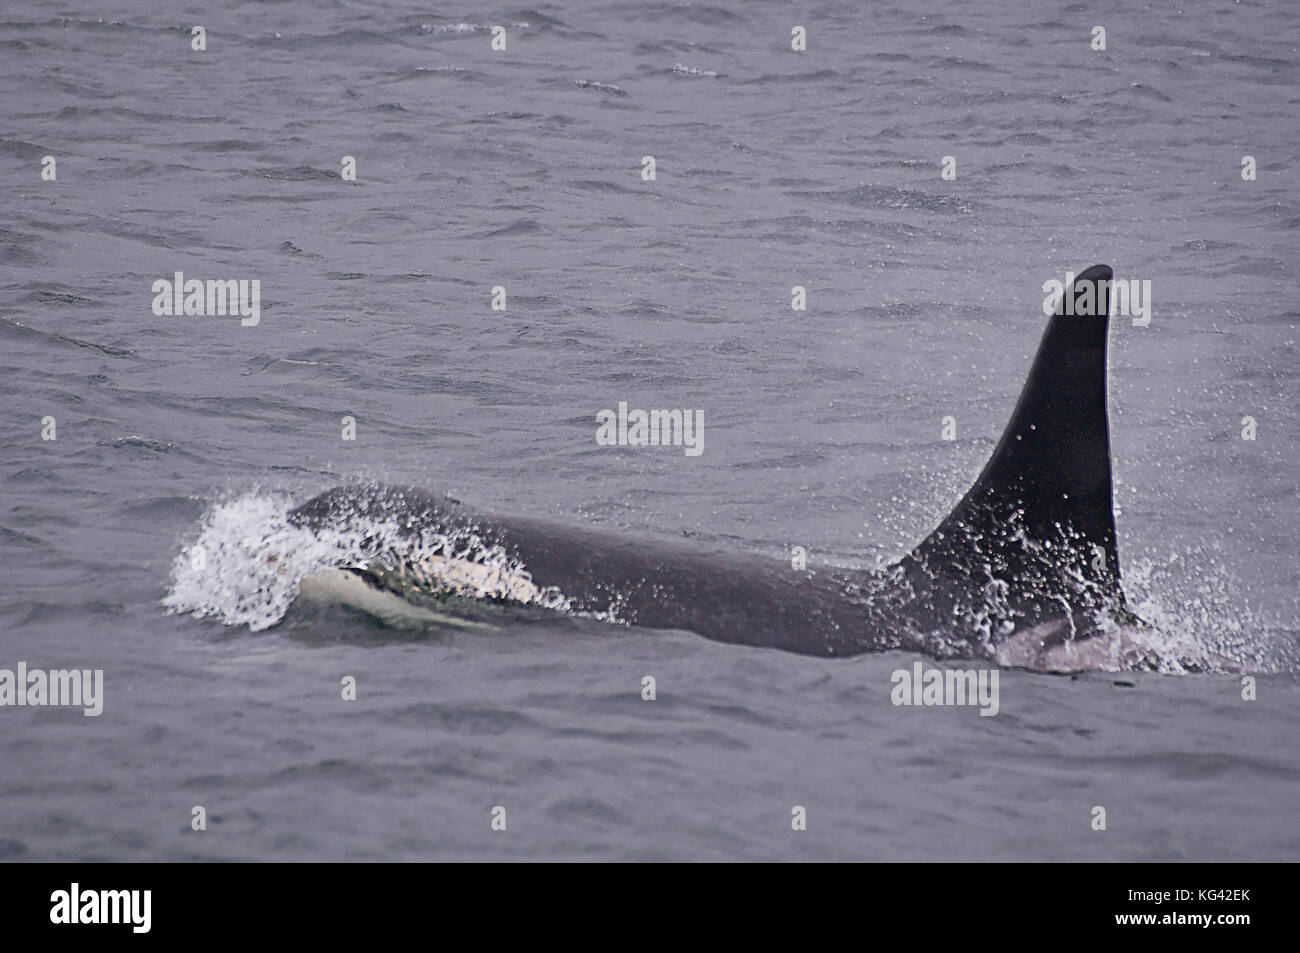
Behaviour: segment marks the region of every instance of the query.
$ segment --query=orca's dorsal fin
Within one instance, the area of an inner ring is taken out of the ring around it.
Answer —
[[[1061,599],[1072,609],[1109,603],[1123,609],[1114,525],[1106,392],[1108,304],[1111,268],[1097,264],[1079,275],[1065,290],[1047,327],[1015,410],[994,452],[976,482],[941,525],[902,562],[906,569],[920,570],[922,578],[961,576],[969,588],[997,579],[1007,583],[1010,607],[1030,620],[1061,612]]]

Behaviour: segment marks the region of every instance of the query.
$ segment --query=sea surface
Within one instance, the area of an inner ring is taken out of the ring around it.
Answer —
[[[0,34],[0,667],[103,669],[103,715],[65,708],[0,707],[0,860],[1297,860],[1300,856],[1299,288],[1300,8],[1292,2],[1080,3],[550,3],[527,7],[376,2],[74,5],[5,2]],[[494,631],[386,625],[352,609],[293,598],[317,551],[297,537],[298,560],[270,565],[289,508],[334,484],[370,479],[431,486],[481,508],[700,540],[776,557],[869,568],[897,559],[939,522],[981,469],[1009,417],[1044,325],[1042,284],[1100,262],[1150,286],[1150,323],[1111,320],[1110,397],[1120,555],[1132,604],[1176,637],[1212,645],[1243,673],[1000,673],[1000,708],[893,706],[891,674],[923,660],[904,653],[826,661],[544,613],[499,613]],[[700,409],[705,450],[596,446],[596,412],[618,407]],[[259,281],[260,318],[154,314],[154,284],[174,276]]]

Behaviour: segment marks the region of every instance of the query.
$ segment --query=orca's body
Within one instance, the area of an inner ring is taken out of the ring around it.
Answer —
[[[977,482],[940,526],[902,561],[877,574],[826,568],[797,571],[789,563],[676,540],[625,534],[551,521],[471,512],[459,503],[418,489],[371,485],[334,488],[290,513],[295,525],[339,529],[385,523],[413,547],[347,567],[378,589],[460,592],[552,606],[649,628],[690,630],[711,639],[815,655],[845,656],[894,649],[915,649],[940,657],[982,657],[1002,664],[1058,671],[1103,667],[1142,667],[1147,660],[1132,634],[1142,626],[1124,607],[1113,518],[1106,396],[1107,291],[1112,271],[1096,265],[1079,276],[1067,292],[1084,308],[1057,306],[1006,432]]]

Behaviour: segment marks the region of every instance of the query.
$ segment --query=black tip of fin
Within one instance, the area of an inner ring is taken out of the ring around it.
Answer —
[[[975,582],[993,577],[1009,583],[1011,605],[1024,615],[1037,618],[1054,611],[1049,604],[1064,597],[1072,607],[1106,600],[1123,608],[1114,525],[1106,388],[1109,283],[1113,272],[1106,265],[1095,265],[1076,277],[1064,292],[1046,329],[1026,383],[1004,434],[977,481],[942,524],[904,562],[924,569],[928,575],[957,573]]]

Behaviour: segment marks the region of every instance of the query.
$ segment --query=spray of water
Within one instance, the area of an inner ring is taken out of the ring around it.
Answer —
[[[414,538],[393,519],[355,519],[340,527],[303,528],[289,523],[288,514],[294,504],[287,494],[255,492],[216,502],[203,517],[197,539],[183,549],[173,562],[169,589],[162,603],[170,612],[220,619],[224,623],[260,631],[279,623],[298,594],[301,581],[320,570],[347,567],[364,569],[389,588],[435,598],[457,596],[534,605],[565,611],[569,603],[557,590],[535,586],[525,569],[498,545],[488,545],[470,528],[425,533]]]

